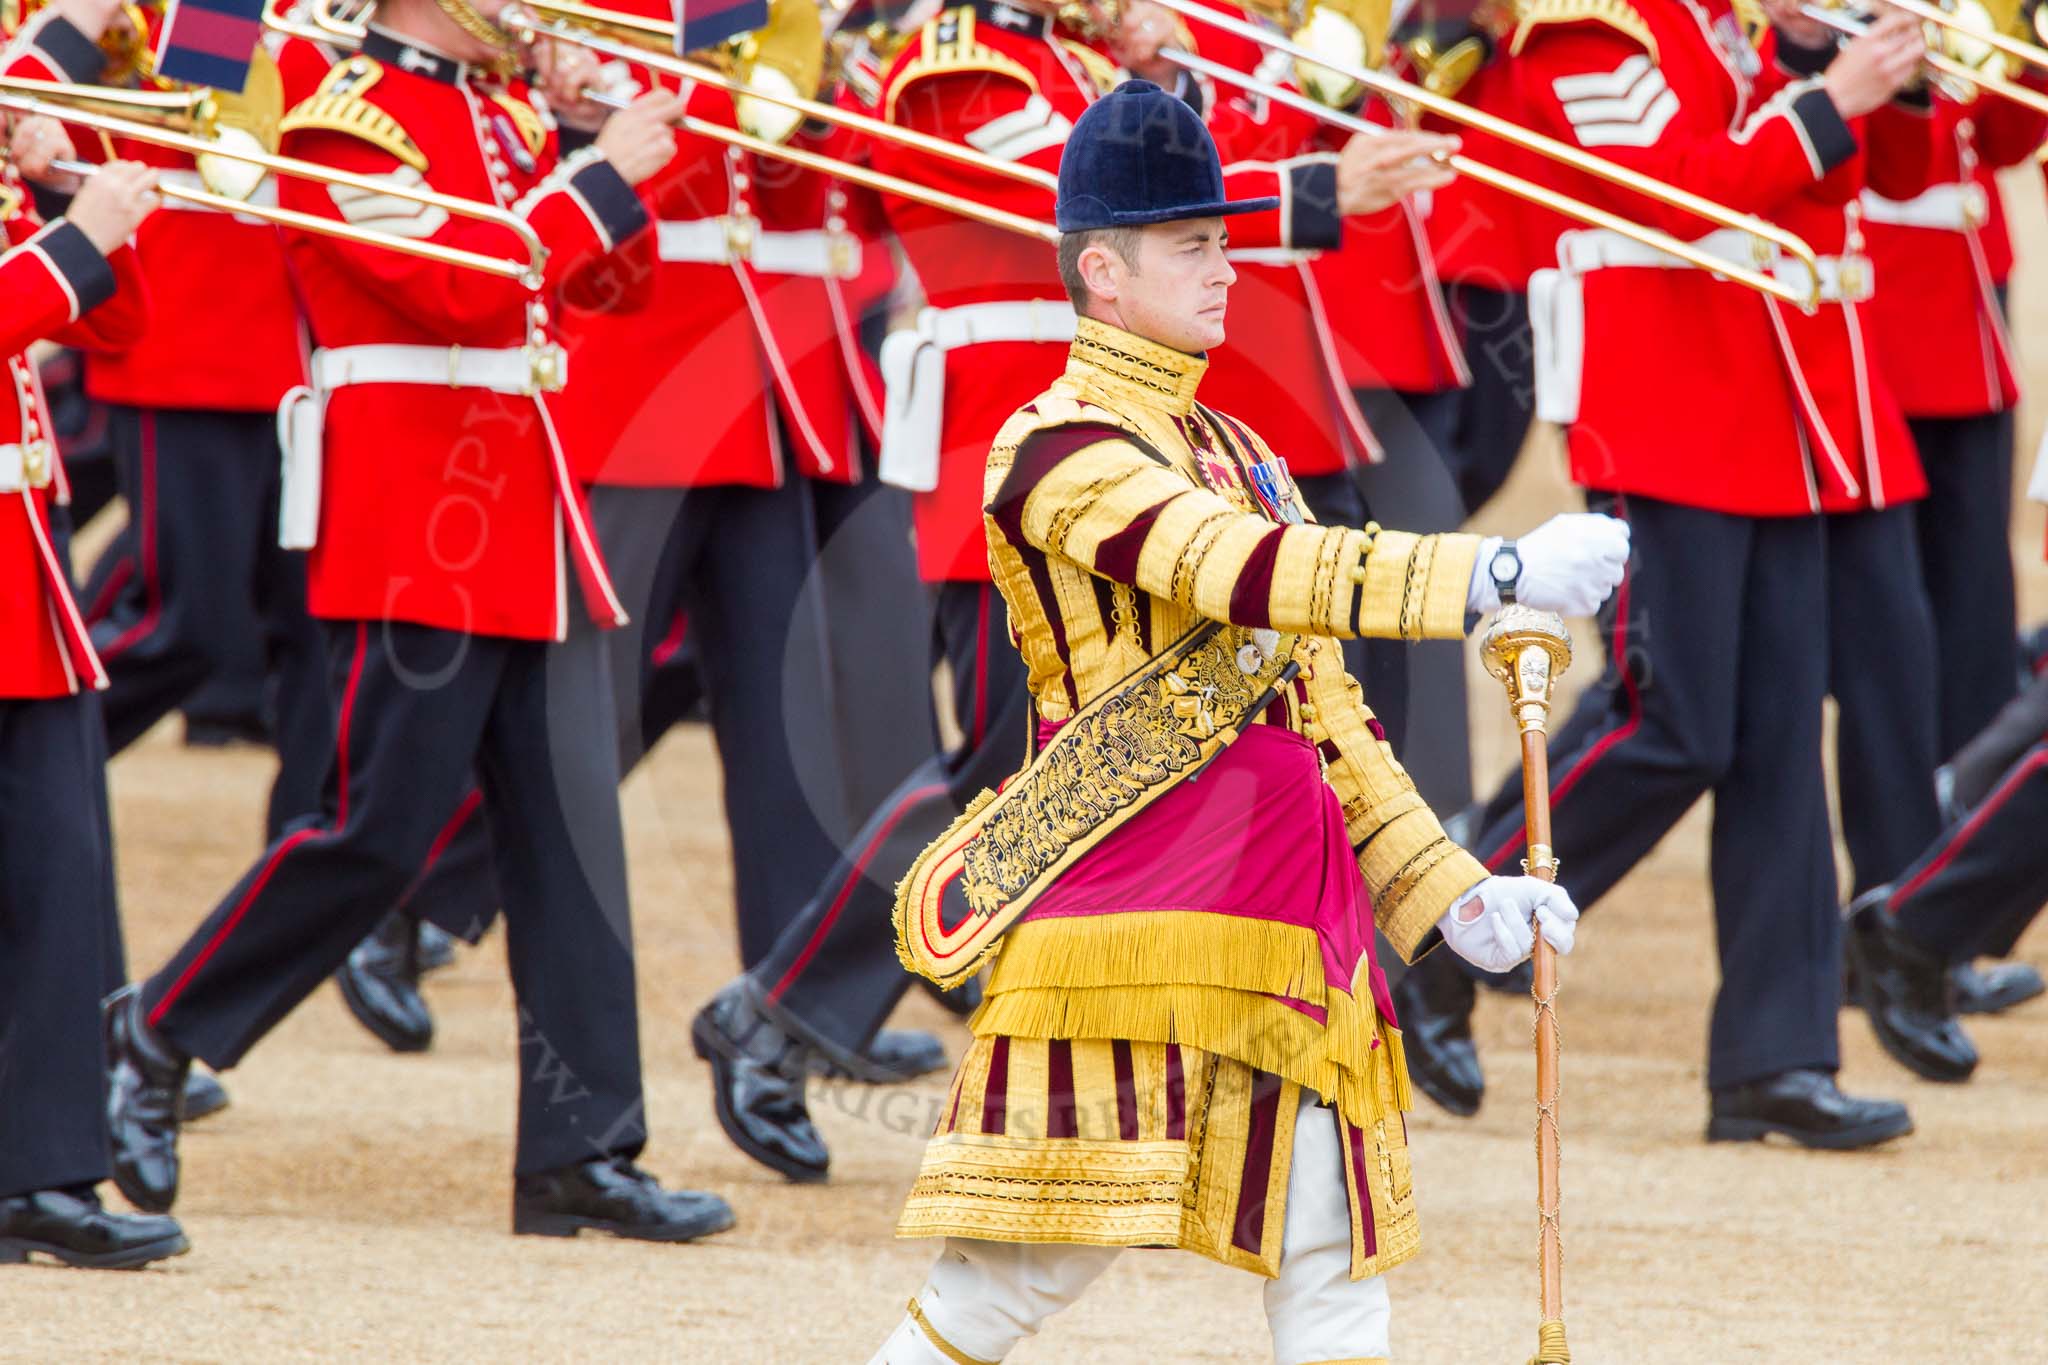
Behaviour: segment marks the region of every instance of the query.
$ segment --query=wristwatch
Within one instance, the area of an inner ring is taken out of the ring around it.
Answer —
[[[1488,571],[1502,606],[1514,604],[1516,600],[1516,586],[1524,568],[1514,539],[1503,539],[1490,560]]]

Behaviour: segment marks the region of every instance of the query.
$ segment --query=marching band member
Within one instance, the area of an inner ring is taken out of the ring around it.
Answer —
[[[1931,182],[1920,192],[1891,198],[1867,188],[1860,201],[1865,233],[1879,288],[1867,306],[1878,366],[1906,416],[1930,489],[1916,508],[1919,549],[1938,642],[1939,756],[1945,761],[1983,729],[2014,694],[2019,665],[2014,635],[2016,604],[2009,538],[2015,409],[2021,394],[2003,298],[2014,257],[1994,172],[2027,159],[2048,133],[2048,119],[2010,100],[1988,95],[1965,105],[1935,90]],[[2047,77],[2029,67],[2025,80],[2039,87]]]
[[[490,23],[497,0],[383,0],[365,43],[284,119],[287,152],[392,185],[449,192],[514,213],[548,247],[541,290],[373,245],[296,233],[286,239],[319,350],[311,365],[318,392],[293,412],[284,533],[311,542],[309,607],[326,634],[338,736],[324,812],[273,843],[164,967],[107,1003],[115,1180],[139,1207],[168,1210],[179,1188],[177,1089],[193,1055],[228,1067],[311,992],[406,890],[475,773],[491,820],[521,1024],[521,1088],[512,1208],[513,1232],[568,1237],[585,1228],[649,1240],[682,1241],[730,1227],[733,1215],[716,1196],[663,1189],[633,1162],[645,1139],[613,715],[601,631],[625,621],[561,438],[553,393],[563,380],[556,303],[648,224],[633,188],[671,160],[677,98],[651,95],[606,121],[591,147],[562,158],[553,125],[520,81],[502,76],[510,41]],[[527,256],[512,232],[392,193],[292,179],[280,188],[287,206],[394,238]]]
[[[989,441],[1009,412],[1029,399],[1072,335],[1073,309],[1039,246],[937,208],[889,199],[888,217],[930,304],[912,329],[891,338],[882,355],[888,388],[881,462],[884,478],[918,490],[914,511],[920,573],[935,588],[938,645],[949,665],[962,747],[916,769],[874,813],[769,956],[713,999],[692,1026],[696,1049],[712,1063],[716,1109],[729,1137],[749,1155],[796,1180],[823,1179],[830,1159],[803,1105],[804,1080],[812,1053],[850,1070],[909,982],[887,968],[890,892],[917,851],[977,792],[1008,773],[1028,727],[1025,667],[1002,643],[1002,602],[989,576],[979,483]],[[1005,159],[1053,171],[1072,124],[1117,78],[1113,63],[1058,22],[1052,0],[980,0],[941,12],[898,54],[885,77],[881,102],[889,120]],[[1386,207],[1390,174],[1371,138],[1356,138],[1341,151],[1240,167],[1230,177],[1234,189],[1275,195],[1278,209],[1239,223],[1238,246],[1329,248],[1339,245],[1343,217]],[[1053,208],[1047,191],[875,139],[869,153],[875,168],[1043,220]],[[1172,17],[1152,5],[1127,5],[1108,44],[1124,68],[1175,79],[1175,68],[1157,55],[1173,35]]]
[[[109,1175],[98,1006],[110,966],[123,958],[104,784],[105,739],[96,696],[108,681],[70,587],[65,480],[48,410],[28,347],[39,339],[92,349],[131,344],[148,326],[149,299],[131,239],[159,202],[153,170],[129,161],[110,163],[78,189],[64,216],[43,224],[29,207],[20,173],[50,179],[52,161],[75,155],[62,127],[46,118],[8,117],[8,165],[0,189],[8,248],[0,257],[0,350],[6,353],[11,400],[0,408],[0,653],[0,970],[0,1264],[46,1255],[73,1266],[131,1269],[187,1250],[187,1240],[174,1218],[103,1209],[95,1187]],[[90,42],[60,12],[48,13],[0,59],[8,74],[50,79],[49,54]]]
[[[1231,199],[1216,148],[1195,113],[1148,81],[1131,80],[1079,117],[1060,168],[1058,265],[1078,315],[1065,372],[1005,422],[987,458],[988,553],[1032,677],[1032,758],[921,853],[898,895],[899,950],[920,972],[951,981],[995,955],[989,995],[897,1230],[947,1240],[908,1313],[873,1360],[882,1365],[998,1360],[1084,1291],[1124,1246],[1177,1246],[1269,1278],[1264,1300],[1279,1365],[1387,1358],[1390,1308],[1383,1273],[1417,1251],[1399,1040],[1371,945],[1375,923],[1406,956],[1444,941],[1497,969],[1528,955],[1536,932],[1569,951],[1576,911],[1562,891],[1532,878],[1491,878],[1445,835],[1392,758],[1335,647],[1338,636],[1456,637],[1487,594],[1479,538],[1311,525],[1284,463],[1249,428],[1199,401],[1205,354],[1224,340],[1229,230],[1277,201]],[[1589,517],[1586,540],[1553,560],[1561,600],[1598,601],[1620,577],[1626,538],[1614,523]]]
[[[1773,1131],[1821,1148],[1861,1147],[1911,1131],[1904,1105],[1849,1097],[1837,1089],[1840,933],[1820,750],[1822,700],[1828,685],[1826,546],[1821,511],[1871,476],[1896,473],[1859,441],[1852,467],[1837,440],[1861,434],[1844,370],[1821,370],[1788,337],[1790,327],[1835,328],[1849,348],[1847,307],[1831,301],[1811,320],[1610,233],[1569,231],[1557,240],[1558,270],[1534,277],[1538,322],[1539,412],[1566,423],[1573,479],[1633,525],[1634,561],[1607,623],[1613,666],[1551,742],[1555,846],[1580,850],[1561,875],[1579,901],[1596,902],[1709,790],[1716,796],[1710,861],[1722,978],[1709,1036],[1710,1139],[1755,1139]],[[1822,75],[1797,79],[1763,63],[1737,12],[1721,0],[1646,0],[1594,6],[1556,0],[1527,11],[1512,43],[1519,96],[1537,129],[1730,206],[1805,225],[1834,217],[1834,251],[1846,245],[1842,206],[1862,183],[1856,122],[1885,106],[1917,70],[1924,51],[1915,26],[1887,20],[1843,48]],[[1450,1020],[1405,1017],[1417,1083],[1455,1113],[1476,1111],[1484,1085],[1463,1013]],[[1473,848],[1495,870],[1523,853],[1518,783],[1487,806]],[[1699,233],[1691,216],[1578,176],[1585,197],[1686,236]],[[1861,291],[1853,252],[1822,261],[1834,299]],[[1737,233],[1704,237],[1705,248],[1748,261],[1752,242]]]

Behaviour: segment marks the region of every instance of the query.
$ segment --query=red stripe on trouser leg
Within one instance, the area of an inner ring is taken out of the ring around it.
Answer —
[[[147,1021],[154,1028],[196,974],[229,937],[261,893],[283,859],[306,839],[336,835],[346,824],[349,802],[348,744],[354,706],[367,648],[367,623],[359,622],[355,651],[340,710],[337,731],[337,755],[339,790],[336,821],[325,829],[306,828],[294,832],[275,847],[254,882],[225,921],[151,1010]]]
[[[2048,764],[2048,749],[2033,754],[2008,772],[1947,843],[1940,854],[1909,881],[1900,887],[1886,902],[1887,909],[1895,915],[1899,906],[1952,861],[2032,774]]]
[[[819,926],[791,966],[768,993],[770,1001],[779,1001],[808,965],[830,932],[876,853],[906,813],[918,803],[944,791],[944,783],[932,783],[908,792],[862,851]]]

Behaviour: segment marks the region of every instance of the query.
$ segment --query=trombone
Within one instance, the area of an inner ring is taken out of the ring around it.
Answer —
[[[682,114],[672,121],[676,128],[769,158],[782,161],[879,192],[908,199],[988,225],[1034,238],[1049,245],[1057,245],[1060,235],[1057,229],[1043,221],[984,204],[835,158]],[[630,102],[605,90],[586,91],[588,98],[612,108],[623,108]]]
[[[991,157],[971,147],[798,95],[761,87],[667,51],[674,34],[673,24],[610,12],[570,0],[516,0],[500,13],[499,22],[524,37],[543,36],[584,46],[593,52],[637,63],[659,72],[713,86],[737,97],[759,99],[819,121],[831,123],[966,165],[981,171],[1055,192],[1058,177],[1041,169]],[[599,30],[612,26],[642,35],[642,42],[612,37]],[[656,51],[644,45],[647,39],[657,40],[664,50]],[[317,7],[330,0],[315,0]]]
[[[1881,0],[1885,4],[1944,30],[1954,44],[1975,42],[1995,52],[2036,67],[2048,67],[2048,51],[1991,29],[1981,29],[1923,0]],[[1928,50],[1922,64],[1939,77],[2015,102],[2037,113],[2048,116],[2048,95],[2000,74],[1941,51]],[[1808,3],[1801,6],[1801,13],[1844,37],[1861,36],[1869,24],[1843,13],[1840,3]]]
[[[397,251],[514,281],[530,289],[539,289],[548,250],[527,222],[504,209],[422,187],[408,186],[254,148],[231,146],[185,129],[206,130],[211,91],[197,90],[157,96],[18,77],[0,77],[0,109],[38,116],[194,155],[204,180],[209,161],[219,159],[438,207],[453,215],[494,223],[515,234],[528,253],[524,262],[457,247],[393,236],[280,206],[254,204],[209,190],[161,184],[162,195],[212,209],[256,217],[279,225]],[[154,123],[95,111],[89,104],[123,104]],[[61,168],[76,172],[83,163],[66,163]]]
[[[1057,187],[1057,177],[1040,169],[990,157],[968,146],[912,130],[794,93],[758,86],[709,66],[673,55],[675,24],[566,0],[520,0],[503,8],[496,22],[521,38],[547,37],[683,79],[706,84],[743,99],[757,99],[812,119],[842,126],[1053,192]],[[334,13],[338,0],[310,0],[313,21],[330,42],[359,44],[368,28]]]
[[[674,27],[661,21],[552,0],[547,3],[506,5],[498,21],[517,36],[548,37],[741,95],[754,96],[824,121],[834,122],[1050,190],[1056,188],[1058,179],[1042,170],[990,158],[974,149],[794,95],[757,88],[715,69],[593,30],[601,25],[629,30],[669,47]],[[673,124],[684,131],[870,189],[934,207],[994,227],[1055,245],[1059,234],[1050,224],[825,155],[683,114]],[[314,23],[334,42],[359,44],[367,29],[335,15],[336,0],[311,0]],[[591,91],[590,98],[615,109],[627,103],[607,92]],[[551,11],[549,18],[533,14],[535,8]]]
[[[1447,163],[1461,174],[1574,219],[1611,230],[1672,255],[1702,269],[1811,312],[1818,303],[1820,284],[1816,253],[1803,239],[1755,215],[1737,212],[1708,199],[1403,80],[1379,72],[1335,62],[1284,37],[1191,0],[1156,0],[1162,7],[1334,73],[1392,101],[1399,101],[1489,133],[1505,142],[1647,196],[1717,224],[1749,234],[1757,269],[1744,268],[1676,237],[1459,154],[1448,156]],[[1286,88],[1170,47],[1160,54],[1175,63],[1356,132],[1383,133],[1382,126],[1322,106]],[[1763,269],[1771,262],[1768,243],[1805,267],[1806,288],[1796,288]]]

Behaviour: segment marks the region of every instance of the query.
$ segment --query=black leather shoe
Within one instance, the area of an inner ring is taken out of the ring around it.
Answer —
[[[747,997],[743,980],[724,987],[692,1021],[693,1050],[711,1065],[717,1117],[728,1138],[746,1154],[795,1182],[821,1182],[828,1176],[829,1154],[807,1111],[804,1094],[809,1050],[766,1017]]]
[[[1914,1129],[1905,1105],[1892,1101],[1857,1099],[1838,1090],[1831,1072],[1815,1069],[1797,1069],[1741,1085],[1713,1091],[1707,1141],[1756,1141],[1776,1132],[1810,1148],[1841,1150],[1862,1148],[1908,1134]]]
[[[372,933],[356,946],[334,976],[349,1011],[370,1032],[397,1053],[425,1052],[432,1042],[433,1018],[420,992],[419,921],[396,910],[387,915]]]
[[[219,1080],[207,1072],[194,1068],[188,1072],[181,1095],[180,1117],[183,1122],[190,1122],[210,1116],[228,1107],[230,1100],[227,1092]]]
[[[1954,994],[1958,1014],[1989,1014],[1998,1013],[2043,994],[2048,987],[2039,971],[2029,964],[2014,962],[1996,962],[1980,968],[1968,962],[1951,967],[1949,975]]]
[[[625,1238],[661,1242],[686,1242],[730,1229],[735,1221],[731,1208],[717,1195],[689,1190],[666,1190],[650,1175],[622,1156],[594,1159],[549,1172],[515,1177],[512,1226],[514,1235],[571,1237],[586,1229]]]
[[[1845,932],[1845,953],[1853,965],[1859,992],[1857,1002],[1869,1018],[1880,1044],[1895,1060],[1926,1079],[1945,1083],[1967,1080],[1978,1063],[1978,1054],[1958,1021],[1946,959],[1912,942],[1891,920],[1883,907],[1891,888],[1878,887],[1858,898],[1851,908]]]
[[[178,1136],[181,1102],[191,1061],[152,1031],[143,1017],[139,984],[129,985],[108,998],[103,1013],[109,1069],[108,1102],[109,1141],[113,1178],[118,1188],[136,1207],[150,1213],[168,1213],[175,1201],[179,1178]]]
[[[115,1213],[105,1209],[90,1186],[34,1192],[0,1197],[0,1263],[21,1263],[32,1254],[48,1255],[68,1266],[101,1269],[131,1269],[186,1252],[190,1246],[177,1220],[164,1215]]]
[[[417,922],[417,959],[419,972],[423,974],[451,966],[454,962],[456,937],[434,923],[423,920]]]
[[[922,1030],[881,1029],[862,1052],[860,1066],[847,1065],[816,1051],[811,1052],[808,1065],[811,1074],[836,1079],[849,1079],[868,1084],[897,1084],[945,1069],[948,1062],[943,1046],[935,1036]]]
[[[1475,996],[1474,982],[1460,970],[1448,948],[1440,947],[1409,967],[1392,994],[1412,1082],[1433,1100],[1455,1116],[1469,1117],[1477,1113],[1484,1094],[1484,1079],[1471,1035],[1470,1018]]]

